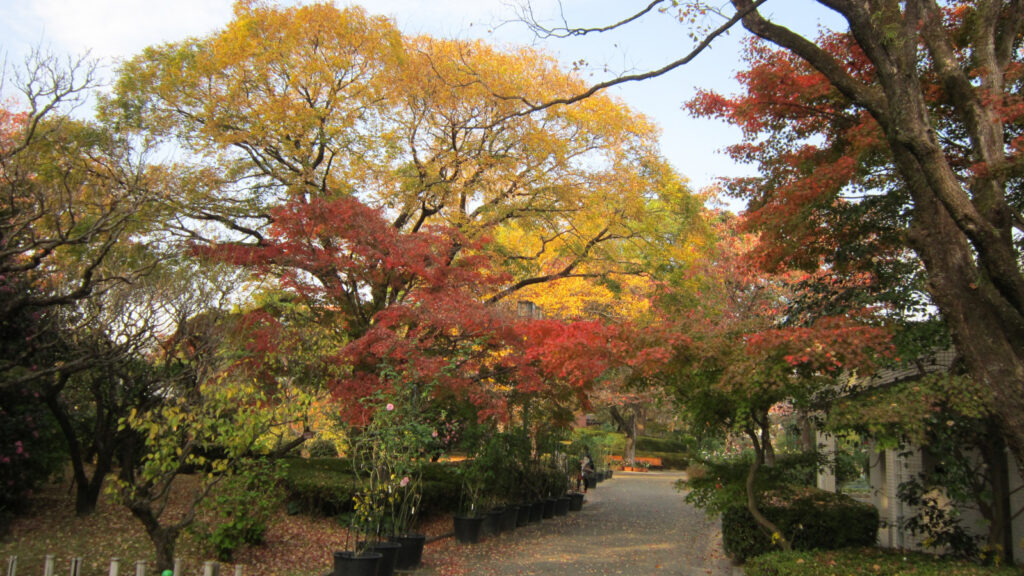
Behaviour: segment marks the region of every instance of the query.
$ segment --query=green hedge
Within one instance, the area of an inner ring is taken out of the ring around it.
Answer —
[[[351,463],[348,459],[338,458],[290,458],[285,460],[286,464],[283,482],[286,502],[290,512],[326,516],[335,516],[352,510],[352,498],[357,491]]]
[[[854,546],[871,546],[876,543],[880,517],[876,508],[868,504],[858,502],[847,496],[816,490],[809,490],[784,502],[763,504],[759,510],[779,528],[783,535],[789,538],[794,550],[836,549]],[[734,505],[725,509],[722,516],[722,532],[725,551],[733,560],[739,562],[772,551],[775,547],[770,538],[757,524],[745,506]]]
[[[352,499],[357,490],[351,462],[344,458],[287,459],[283,483],[286,501],[290,512],[319,516],[333,516],[350,512],[353,507]],[[562,494],[566,488],[566,475],[561,471],[542,466],[531,466],[525,477],[510,470],[489,482],[484,492],[494,502],[529,500],[539,496]],[[420,514],[427,515],[452,513],[458,509],[462,500],[462,487],[458,472],[458,463],[428,463],[423,468],[423,495]]]
[[[900,576],[908,575],[923,576],[1010,576],[1020,574],[1017,570],[1009,567],[995,568],[948,560],[920,553],[880,550],[876,548],[848,548],[829,551],[810,551],[772,552],[752,559],[744,565],[744,575],[749,576]]]
[[[690,461],[689,454],[684,452],[665,452],[643,451],[637,451],[637,457],[644,457],[661,458],[662,462],[662,468],[668,469],[683,470],[687,469]]]
[[[288,459],[284,482],[286,501],[291,512],[322,516],[333,516],[349,512],[353,509],[352,499],[357,489],[351,462],[345,458]],[[459,504],[461,485],[450,464],[430,463],[423,467],[423,498],[421,508],[423,514],[441,514],[456,510]]]
[[[637,438],[637,451],[678,453],[681,452],[688,452],[689,448],[684,442],[672,439],[642,436]]]

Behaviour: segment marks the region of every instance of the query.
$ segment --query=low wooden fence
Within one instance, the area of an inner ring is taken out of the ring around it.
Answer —
[[[111,557],[108,576],[132,576],[131,565],[123,566],[121,559]],[[42,576],[55,576],[59,573],[64,573],[63,569],[58,570],[56,555],[45,555]],[[202,576],[227,576],[227,572],[222,573],[220,564],[213,561],[203,562]],[[147,561],[139,560],[134,563],[134,576],[146,576],[150,574],[154,576],[162,576],[172,571],[164,571],[163,575],[157,574],[155,570],[150,573]],[[81,557],[69,558],[69,576],[81,576],[84,563]],[[8,559],[6,576],[18,576],[18,556],[10,556]],[[188,574],[182,561],[176,560],[174,564],[173,576],[184,576]],[[233,576],[244,576],[242,565],[234,565]],[[30,576],[26,571],[24,576]]]

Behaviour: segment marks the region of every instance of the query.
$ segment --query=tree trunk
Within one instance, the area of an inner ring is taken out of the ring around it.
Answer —
[[[974,3],[980,19],[999,23],[992,27],[978,26],[966,37],[974,61],[962,61],[936,1],[914,0],[898,3],[820,2],[846,18],[850,32],[873,67],[873,83],[851,75],[845,66],[818,45],[752,11],[743,16],[743,26],[752,33],[795,54],[823,74],[838,91],[872,115],[883,130],[897,170],[914,204],[908,245],[918,253],[927,271],[930,293],[975,381],[992,393],[996,420],[1020,471],[1024,475],[1024,279],[1013,237],[1013,211],[1007,202],[1004,166],[1018,160],[1008,157],[1006,135],[997,106],[1006,92],[1005,75],[1015,61],[1016,39],[1021,30],[1024,13],[1002,2]],[[970,160],[981,166],[972,177],[962,178],[949,162],[922,86],[921,46],[925,46],[931,59],[928,71],[940,82],[955,118],[969,142]],[[752,9],[752,0],[731,0],[737,10]]]
[[[92,476],[87,473],[84,453],[70,417],[59,396],[59,390],[51,389],[43,396],[46,404],[57,423],[65,439],[72,468],[74,481],[76,486],[76,498],[75,505],[76,515],[80,517],[91,515],[96,510],[104,479],[111,469],[112,459],[112,453],[99,452]]]
[[[800,428],[799,445],[800,451],[807,453],[817,453],[818,449],[814,425],[810,418],[803,411],[799,415],[799,424]]]
[[[174,556],[176,541],[181,531],[181,525],[163,526],[153,512],[152,508],[147,503],[133,502],[128,506],[132,513],[143,525],[154,547],[156,558],[156,571],[173,570],[174,564]]]
[[[745,484],[747,509],[754,519],[758,526],[768,534],[773,543],[788,551],[792,549],[791,544],[787,538],[782,534],[781,530],[758,509],[758,500],[755,487],[757,473],[764,461],[764,448],[758,440],[758,435],[751,427],[745,431],[752,441],[755,455],[748,470]]]
[[[623,415],[616,406],[611,406],[610,412],[620,431],[626,434],[626,439],[623,457],[625,464],[631,466],[635,465],[636,453],[637,433],[638,431],[636,411],[631,410],[628,418]]]
[[[761,427],[761,441],[760,445],[764,455],[763,460],[763,464],[766,466],[771,467],[775,466],[776,460],[770,429],[770,421],[767,417]]]
[[[1012,509],[1006,446],[996,426],[989,422],[987,436],[989,440],[982,445],[982,455],[988,469],[989,485],[992,497],[988,542],[990,550],[998,550],[1002,565],[1012,566],[1014,562],[1013,558],[1014,540],[1012,532]]]

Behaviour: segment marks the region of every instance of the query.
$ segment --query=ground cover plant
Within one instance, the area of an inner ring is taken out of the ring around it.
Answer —
[[[1012,576],[1020,574],[1017,569],[1009,567],[988,567],[964,562],[945,560],[932,555],[901,551],[884,551],[874,548],[848,548],[834,551],[808,551],[772,552],[749,560],[744,567],[744,575],[749,576],[961,576]]]

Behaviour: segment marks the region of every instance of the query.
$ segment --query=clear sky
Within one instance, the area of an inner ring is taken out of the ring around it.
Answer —
[[[58,53],[79,54],[86,50],[110,64],[131,56],[146,46],[214,32],[231,18],[232,0],[0,0],[0,42],[8,65],[19,63],[29,46],[44,45]],[[514,21],[519,0],[366,0],[362,2],[336,1],[340,6],[360,2],[369,12],[391,16],[405,33],[465,38],[478,37],[500,44],[539,44],[566,63],[585,59],[595,82],[609,78],[610,74],[658,68],[690,51],[693,45],[685,27],[666,14],[654,13],[618,32],[575,39],[538,40],[525,26]],[[735,73],[743,66],[738,57],[742,33],[738,30],[721,39],[692,63],[664,77],[614,88],[612,92],[662,127],[662,152],[696,189],[712,184],[716,177],[749,173],[749,168],[733,164],[720,150],[740,138],[737,130],[717,121],[692,119],[680,107],[700,86],[728,93],[736,91]],[[600,27],[619,20],[647,6],[647,0],[531,0],[537,16],[555,25],[563,16],[571,26]],[[780,21],[812,36],[820,23],[832,23],[827,12],[806,0],[770,0],[762,10],[767,14],[778,13]]]

